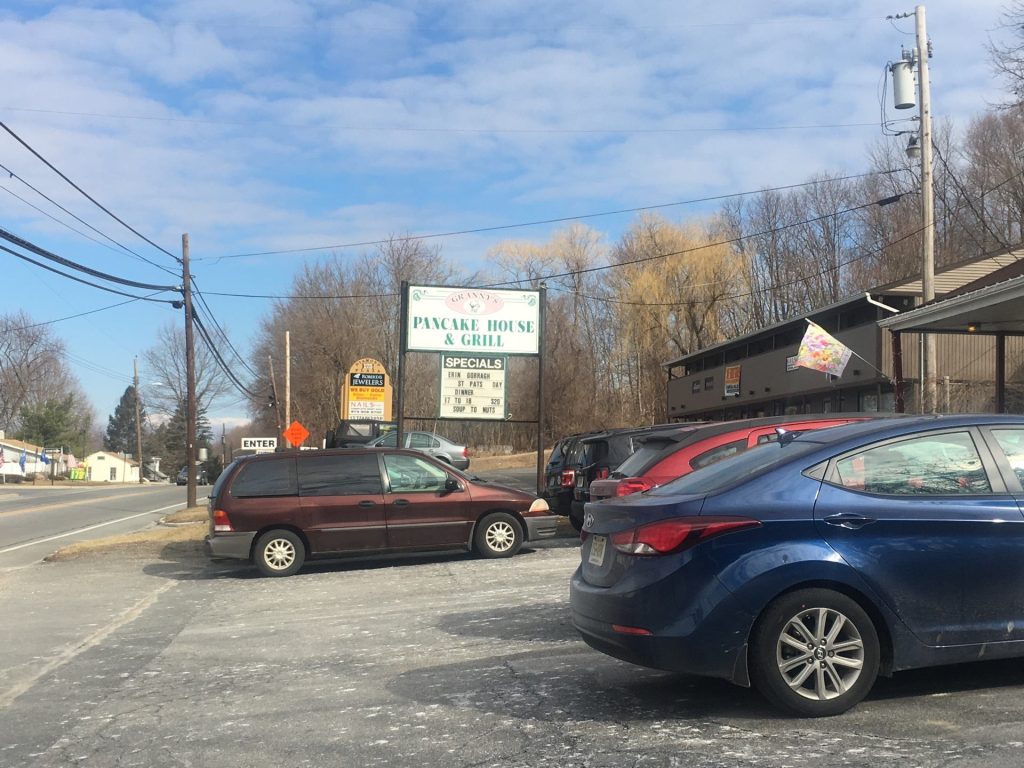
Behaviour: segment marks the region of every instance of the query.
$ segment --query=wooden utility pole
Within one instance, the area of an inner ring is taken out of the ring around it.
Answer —
[[[290,401],[290,331],[285,331],[285,429],[291,426]],[[286,436],[285,439],[289,447],[294,447]]]
[[[137,458],[139,465],[139,484],[143,483],[144,479],[142,444],[141,415],[141,411],[137,364],[137,357],[133,361],[133,383],[135,398],[136,445],[137,449]]]
[[[272,356],[268,354],[268,359],[272,392],[272,405],[274,409],[275,419],[277,430],[279,434],[284,430],[281,421],[281,415],[280,404],[273,364]]]
[[[935,299],[934,282],[934,206],[932,124],[929,71],[929,44],[927,36],[925,7],[919,4],[915,8],[916,36],[918,67],[918,81],[920,104],[922,217],[922,301],[926,304]],[[922,413],[932,413],[937,411],[936,380],[936,342],[934,334],[924,334],[922,375],[923,381]]]
[[[182,235],[182,249],[183,287],[185,318],[186,364],[187,389],[186,400],[186,451],[187,473],[187,504],[189,508],[196,506],[197,490],[196,463],[196,428],[197,412],[195,396],[195,369],[192,302],[190,284],[189,257],[189,237],[187,233]]]

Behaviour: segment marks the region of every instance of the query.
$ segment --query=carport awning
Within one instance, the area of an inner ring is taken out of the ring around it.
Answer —
[[[881,328],[897,332],[964,333],[1024,335],[1024,275],[971,292],[943,299],[928,305],[880,320],[878,324]]]

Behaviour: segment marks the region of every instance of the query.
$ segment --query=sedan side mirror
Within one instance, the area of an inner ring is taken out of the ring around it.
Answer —
[[[444,488],[445,492],[451,492],[458,491],[462,489],[461,485],[456,479],[449,475],[446,479]]]

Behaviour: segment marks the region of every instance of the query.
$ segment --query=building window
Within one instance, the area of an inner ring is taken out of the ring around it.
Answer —
[[[109,470],[109,481],[117,481],[117,469],[115,466],[111,466]]]

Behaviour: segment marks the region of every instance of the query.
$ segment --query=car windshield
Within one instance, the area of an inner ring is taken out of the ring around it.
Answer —
[[[646,492],[648,495],[663,496],[685,494],[708,494],[731,486],[741,479],[749,479],[778,464],[786,462],[821,447],[818,442],[798,438],[788,443],[774,442],[749,450],[734,457],[719,461],[685,475]]]

